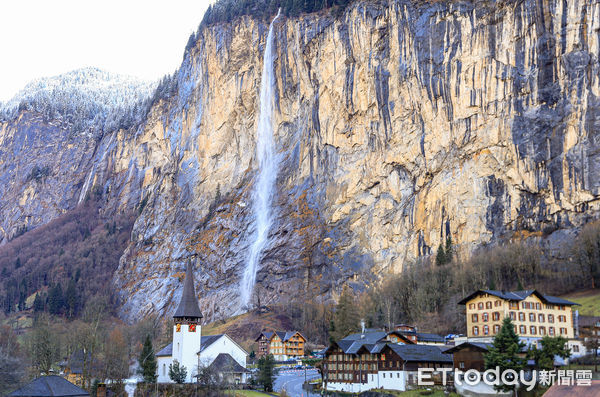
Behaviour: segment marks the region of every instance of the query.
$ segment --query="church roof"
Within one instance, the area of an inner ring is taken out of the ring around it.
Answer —
[[[172,343],[170,343],[158,352],[157,351],[156,356],[172,356]]]
[[[245,373],[250,372],[249,370],[239,364],[230,354],[226,353],[219,353],[209,367],[214,369],[218,372],[225,373]]]
[[[193,276],[190,263],[188,263],[185,276],[184,287],[179,305],[173,317],[176,318],[202,318],[203,316],[199,308],[194,286]]]
[[[60,376],[51,375],[53,376],[43,376],[34,380],[22,388],[7,395],[10,397],[31,397],[76,396],[89,396],[90,394],[86,391],[80,388]]]

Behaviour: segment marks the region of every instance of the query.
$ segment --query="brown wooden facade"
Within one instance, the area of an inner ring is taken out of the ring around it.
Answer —
[[[487,348],[469,343],[464,343],[446,351],[448,354],[452,354],[453,358],[453,367],[462,371],[466,371],[472,369],[483,372],[485,369],[485,363],[484,354],[488,352]]]

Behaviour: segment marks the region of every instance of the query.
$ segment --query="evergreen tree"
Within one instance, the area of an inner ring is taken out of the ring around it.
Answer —
[[[178,384],[181,384],[185,382],[187,375],[187,370],[185,366],[178,364],[180,363],[176,360],[175,359],[173,363],[169,365],[169,376],[171,380]]]
[[[33,305],[34,312],[38,313],[44,311],[45,307],[45,300],[42,298],[40,293],[36,293],[36,294]]]
[[[504,371],[511,369],[518,372],[523,369],[525,365],[525,361],[520,354],[525,345],[520,340],[514,330],[514,326],[509,316],[503,320],[503,324],[499,332],[496,336],[492,345],[484,356],[486,369],[493,369],[499,366],[500,374]],[[506,392],[514,390],[514,386],[501,384],[493,387],[497,390]]]
[[[64,298],[61,284],[57,283],[54,287],[51,288],[49,293],[48,300],[49,312],[56,315],[61,314],[64,307]]]
[[[274,371],[273,371],[275,363],[273,355],[268,355],[260,358],[258,362],[258,370],[259,368],[258,377],[258,384],[262,385],[264,391],[269,392],[273,391]]]
[[[360,316],[357,305],[356,305],[352,291],[348,286],[344,286],[344,288],[338,302],[334,315],[334,330],[333,335],[336,341],[353,332],[357,331],[360,320]]]
[[[446,239],[445,252],[445,263],[449,263],[452,261],[453,257],[453,250],[454,252],[453,246],[452,239],[450,234],[448,234]]]
[[[71,279],[68,284],[67,289],[64,296],[65,304],[68,316],[71,317],[75,316],[80,306],[79,301],[79,297],[77,292],[75,280]]]
[[[537,368],[542,369],[550,370],[554,368],[554,357],[557,356],[566,359],[570,357],[570,350],[567,345],[567,339],[560,336],[556,337],[544,336],[541,341],[542,347],[541,349],[531,349],[529,352],[529,357],[535,360]]]
[[[145,383],[156,383],[157,376],[156,374],[157,368],[157,364],[154,351],[150,337],[150,335],[147,335],[141,352],[139,358],[140,369],[139,372],[142,376]]]
[[[444,247],[442,243],[440,243],[437,252],[435,262],[437,266],[440,266],[445,264],[446,262],[446,255]]]

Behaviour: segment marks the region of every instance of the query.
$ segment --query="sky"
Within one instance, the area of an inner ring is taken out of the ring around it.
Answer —
[[[173,0],[169,1],[145,0],[2,0],[0,4],[0,101],[7,101],[28,82],[37,78],[61,74],[78,68],[94,66],[112,72],[130,75],[149,80],[157,79],[176,70],[181,63],[184,49],[190,34],[196,31],[204,13],[211,0]]]

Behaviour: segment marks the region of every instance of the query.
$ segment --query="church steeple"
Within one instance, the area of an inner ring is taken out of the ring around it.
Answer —
[[[179,305],[173,317],[175,319],[185,319],[189,321],[199,321],[203,316],[199,308],[195,292],[193,276],[190,263],[188,261],[183,291]]]

